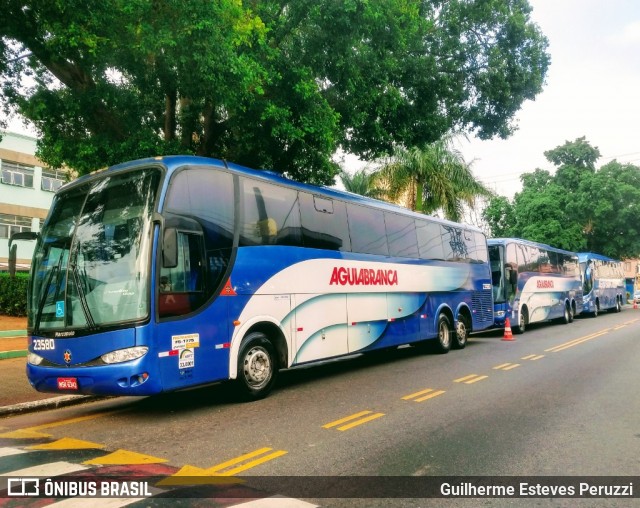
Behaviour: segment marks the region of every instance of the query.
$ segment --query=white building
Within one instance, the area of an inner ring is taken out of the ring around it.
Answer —
[[[54,193],[65,181],[65,173],[60,170],[49,170],[35,157],[36,139],[25,135],[2,131],[0,147],[0,271],[8,271],[8,241],[11,234],[17,231],[39,231],[42,223],[47,215],[53,199]],[[17,246],[17,270],[26,272],[30,267],[35,241],[19,240],[15,242]]]

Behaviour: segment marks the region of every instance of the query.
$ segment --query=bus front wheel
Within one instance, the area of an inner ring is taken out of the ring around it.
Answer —
[[[452,342],[452,326],[447,316],[443,314],[440,314],[437,322],[437,337],[433,344],[435,353],[444,354],[448,353],[451,348]]]
[[[524,306],[520,311],[518,315],[518,323],[514,326],[513,331],[517,334],[522,334],[525,332],[528,322],[528,311]]]
[[[254,332],[247,336],[242,346],[238,360],[238,377],[236,381],[241,398],[249,401],[264,398],[272,389],[275,383],[278,370],[276,353],[273,345],[262,332]]]

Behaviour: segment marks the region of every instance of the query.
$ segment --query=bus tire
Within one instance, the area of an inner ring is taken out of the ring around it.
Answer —
[[[615,312],[617,313],[621,312],[622,308],[621,300],[620,298],[616,298],[616,303]]]
[[[518,318],[518,322],[513,328],[513,332],[517,334],[524,334],[526,330],[528,323],[528,312],[525,306],[520,310]]]
[[[563,324],[567,324],[571,323],[572,319],[571,318],[571,309],[569,304],[565,303],[564,309],[563,316],[561,320]]]
[[[468,320],[466,316],[461,314],[458,317],[456,328],[453,340],[450,348],[457,349],[464,349],[467,343],[470,330],[470,325]]]
[[[599,301],[596,301],[594,306],[594,310],[592,314],[590,315],[594,318],[597,318],[599,314]]]
[[[435,341],[433,341],[433,352],[440,354],[447,354],[451,348],[453,332],[450,321],[445,314],[441,313],[438,317],[437,326],[437,336]]]
[[[238,376],[236,380],[239,395],[242,400],[249,401],[258,400],[267,396],[274,386],[278,371],[276,350],[273,345],[262,332],[253,332],[246,337],[242,345],[238,359]]]

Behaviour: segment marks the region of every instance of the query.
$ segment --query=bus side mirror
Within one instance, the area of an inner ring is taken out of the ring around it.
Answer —
[[[10,276],[14,277],[16,272],[17,256],[17,245],[13,243],[16,240],[35,240],[39,238],[39,232],[25,231],[23,232],[16,232],[11,235],[8,243],[9,251],[8,265],[9,269]]]
[[[165,228],[163,235],[163,244],[162,248],[163,264],[163,268],[175,268],[178,264],[177,230],[174,228]]]

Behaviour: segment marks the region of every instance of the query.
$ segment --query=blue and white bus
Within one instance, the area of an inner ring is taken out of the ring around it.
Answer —
[[[469,333],[493,326],[491,279],[486,238],[479,229],[414,213],[400,207],[335,190],[297,183],[270,172],[253,170],[218,160],[188,156],[172,156],[125,163],[78,179],[59,189],[37,242],[32,266],[28,318],[30,341],[27,374],[32,385],[39,391],[93,394],[146,395],[232,379],[247,400],[265,396],[273,386],[278,370],[324,359],[425,341],[441,352],[465,346]]]
[[[492,276],[495,322],[496,327],[504,327],[506,319],[509,319],[514,332],[523,334],[528,324],[555,319],[568,323],[572,322],[575,315],[583,311],[582,285],[577,254],[543,244],[516,238],[488,239],[488,244]]]
[[[623,262],[596,253],[588,252],[580,252],[578,256],[582,278],[584,305],[583,312],[597,318],[600,311],[605,310],[620,312],[625,299],[626,291]]]

